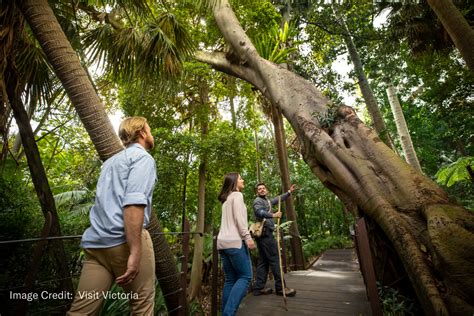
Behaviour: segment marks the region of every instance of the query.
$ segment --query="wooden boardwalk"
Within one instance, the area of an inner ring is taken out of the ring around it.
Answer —
[[[319,316],[354,315],[371,316],[370,305],[366,294],[366,290],[356,257],[353,249],[327,250],[308,270],[291,272],[284,275],[288,287],[293,288],[297,291],[296,296],[287,298],[288,311],[285,311],[283,297],[274,294],[268,295],[263,295],[256,297],[250,294],[245,297],[240,306],[237,315],[241,316],[252,315],[270,315],[274,316],[285,315],[315,315]],[[273,289],[273,279],[266,284]]]

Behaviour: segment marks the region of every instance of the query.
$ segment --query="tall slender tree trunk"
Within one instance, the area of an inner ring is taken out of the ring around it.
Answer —
[[[60,103],[66,96],[63,89],[58,87],[51,95],[51,96],[46,102],[46,108],[43,115],[39,121],[33,132],[35,136],[36,136],[45,123],[46,123],[51,110],[51,104],[54,102]],[[21,150],[21,137],[19,133],[15,136],[11,152],[15,155],[17,155],[17,159],[21,157],[20,148]],[[28,109],[28,117],[31,119],[33,117],[34,111],[37,105],[30,106]],[[59,96],[59,100],[55,100],[58,98]]]
[[[190,162],[191,152],[188,152],[186,156],[186,165],[183,167],[185,168],[183,176],[182,200],[182,220],[181,231],[184,232],[185,226],[186,215],[187,201],[187,181],[189,173],[189,166]],[[193,128],[193,120],[189,120],[189,132],[191,132]]]
[[[47,177],[33,133],[28,115],[21,101],[20,95],[22,90],[19,85],[19,80],[15,70],[12,66],[12,61],[10,61],[8,69],[9,75],[6,82],[9,103],[18,126],[22,139],[32,180],[45,218],[50,211],[52,220],[51,224],[50,236],[61,236],[61,229],[53,195],[51,191]],[[56,240],[52,242],[52,250],[58,271],[58,277],[61,281],[61,288],[66,291],[73,292],[73,287],[68,265],[69,260],[64,248],[62,240]]]
[[[386,90],[389,102],[391,106],[401,143],[404,154],[406,161],[416,169],[421,172],[422,171],[415,151],[404,116],[403,112],[396,93],[395,88],[390,83]]]
[[[369,113],[372,119],[374,127],[379,136],[389,147],[395,151],[394,145],[383,118],[376,99],[370,86],[363,68],[363,65],[354,42],[353,41],[346,23],[345,22],[344,17],[335,10],[334,11],[343,29],[343,38],[348,50],[349,56],[354,66],[354,70],[357,76],[360,89]]]
[[[274,127],[275,141],[280,170],[281,179],[284,191],[288,191],[291,185],[288,163],[288,155],[286,145],[286,140],[283,121],[283,118],[279,109],[272,105],[271,104],[272,114],[272,119]],[[291,247],[291,252],[295,270],[304,269],[304,260],[301,239],[299,233],[296,214],[293,203],[293,198],[290,196],[286,201],[286,216],[288,220],[292,221],[290,228],[290,234],[292,238],[290,239]]]
[[[110,121],[94,88],[80,62],[60,26],[46,0],[16,0],[19,6],[35,36],[43,49],[56,74],[60,80],[86,129],[101,159],[105,160],[123,149],[121,142],[116,134]],[[162,240],[161,228],[157,225],[151,225],[148,229],[152,237],[155,251],[156,276],[165,295],[165,300],[168,310],[176,310],[179,306],[180,285],[176,263],[167,243]],[[149,223],[157,222],[156,215],[153,211]]]
[[[288,158],[288,154],[286,144],[286,137],[284,125],[284,120],[280,110],[276,105],[271,104],[272,114],[271,113],[274,126],[277,151],[279,162],[282,183],[284,191],[288,191],[291,185]],[[292,238],[290,240],[291,247],[290,247],[293,263],[296,270],[304,269],[304,258],[302,245],[298,227],[297,214],[295,210],[292,195],[285,201],[286,205],[287,219],[293,222],[290,227],[290,234]],[[280,11],[282,15],[282,19],[280,27],[284,29],[285,25],[290,23],[291,15],[291,3],[287,2]],[[291,71],[291,67],[288,63],[280,65]],[[286,48],[290,45],[289,41],[283,44]]]
[[[189,288],[189,298],[190,300],[196,297],[200,292],[202,281],[204,238],[203,236],[195,235],[193,258],[191,273],[191,278]],[[198,212],[197,216],[196,231],[204,233],[205,219],[205,188],[206,180],[207,158],[207,154],[204,152],[201,157],[201,162],[199,166],[198,195]],[[209,116],[208,105],[209,104],[208,89],[207,83],[203,83],[200,89],[200,102],[203,114],[200,119],[201,123],[201,139],[203,143],[206,140],[208,133]]]
[[[438,17],[453,41],[456,47],[457,47],[471,72],[474,72],[474,30],[451,0],[427,0],[428,4]]]
[[[255,146],[256,152],[256,169],[257,183],[261,183],[263,182],[261,174],[260,157],[260,151],[258,133],[257,128],[255,128],[254,131]]]
[[[231,114],[232,126],[234,130],[237,128],[237,120],[234,99],[236,95],[235,90],[236,92],[236,82],[235,77],[229,76],[228,79],[229,99],[230,110]]]
[[[407,164],[382,142],[376,133],[361,122],[352,108],[345,106],[338,107],[334,123],[329,129],[322,126],[320,119],[326,116],[331,102],[309,81],[260,57],[250,40],[241,27],[227,0],[219,0],[214,7],[213,11],[217,26],[239,60],[228,60],[224,53],[195,53],[196,58],[211,65],[216,69],[243,79],[252,84],[279,107],[292,126],[302,145],[302,154],[312,171],[324,185],[333,191],[354,215],[366,215],[381,231],[376,237],[392,247],[401,262],[398,268],[403,269],[421,304],[426,315],[470,315],[474,312],[474,267],[472,255],[474,251],[474,214],[453,202],[439,186]],[[383,275],[378,275],[379,280],[383,282]]]

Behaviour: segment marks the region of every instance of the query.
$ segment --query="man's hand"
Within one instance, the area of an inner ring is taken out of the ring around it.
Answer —
[[[122,275],[116,278],[116,283],[120,285],[125,285],[130,283],[135,279],[139,272],[140,258],[140,254],[130,254],[128,258],[127,267],[127,268],[126,272]]]
[[[248,248],[251,249],[251,250],[256,248],[253,239],[247,239],[246,242]]]
[[[281,218],[282,214],[282,213],[283,212],[279,211],[275,213],[273,213],[273,217],[276,218]]]
[[[292,184],[289,189],[290,193],[293,193],[296,188],[296,185],[294,184]]]

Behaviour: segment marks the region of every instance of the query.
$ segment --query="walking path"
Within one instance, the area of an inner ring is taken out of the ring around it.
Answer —
[[[285,274],[285,279],[288,286],[297,290],[296,296],[287,298],[288,311],[285,311],[283,297],[275,295],[263,295],[256,297],[250,294],[245,297],[240,306],[237,315],[244,316],[270,315],[274,316],[285,315],[314,315],[318,316],[355,315],[371,316],[370,305],[366,294],[366,290],[354,249],[334,249],[326,251],[308,270],[296,271]],[[273,287],[273,279],[267,283],[267,287]]]

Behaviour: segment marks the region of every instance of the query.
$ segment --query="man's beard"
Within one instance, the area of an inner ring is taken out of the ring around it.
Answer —
[[[147,148],[145,149],[150,150],[154,148],[154,141],[153,141],[149,139],[145,139],[145,144]]]

